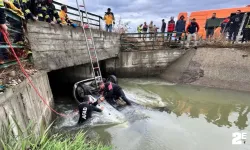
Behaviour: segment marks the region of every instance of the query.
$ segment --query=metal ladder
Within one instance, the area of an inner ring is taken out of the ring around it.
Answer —
[[[239,30],[238,34],[236,38],[236,42],[238,42],[241,36],[241,34],[243,30],[245,23],[245,22],[247,18],[247,13],[244,13],[244,14],[241,25],[239,29]]]
[[[76,0],[76,2],[78,10],[79,16],[80,16],[81,26],[83,30],[87,46],[87,49],[89,56],[92,69],[92,75],[95,80],[97,86],[98,83],[102,81],[102,77],[100,67],[95,45],[93,36],[92,31],[90,27],[89,20],[86,8],[85,1],[83,0],[83,5],[79,5],[78,2],[78,0]],[[80,7],[84,8],[85,16],[87,20],[87,23],[88,27],[89,28],[85,29],[83,22],[83,18],[82,14],[80,10]],[[88,30],[89,30],[88,36],[86,30]]]

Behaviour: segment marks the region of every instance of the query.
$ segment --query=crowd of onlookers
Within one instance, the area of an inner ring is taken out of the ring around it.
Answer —
[[[200,29],[200,27],[195,18],[192,18],[188,24],[187,26],[186,24],[185,17],[182,15],[177,21],[177,22],[174,21],[174,17],[171,17],[167,25],[164,19],[162,20],[161,33],[166,40],[172,40],[173,34],[174,36],[174,40],[179,42],[182,40],[187,40],[186,43],[186,47],[189,48],[189,45],[191,41],[191,39],[194,39],[194,45],[195,49],[197,47],[198,33]],[[220,32],[222,37],[223,36],[226,40],[227,35],[228,36],[228,40],[233,43],[236,41],[236,37],[237,37],[242,23],[244,14],[242,14],[240,10],[237,10],[236,14],[230,17],[225,18],[222,22],[221,22],[219,18],[216,17],[216,13],[213,13],[212,17],[207,20],[205,25],[206,35],[206,39],[211,39],[214,35],[215,30],[219,27],[221,28]],[[148,26],[146,22],[145,23],[138,26],[137,28],[137,32],[140,33],[139,35],[144,41],[146,37],[149,33],[149,39],[151,39],[156,36],[157,33],[160,33],[156,30],[160,29],[153,25],[153,21],[152,20]],[[246,19],[242,29],[243,37],[241,41],[246,42],[250,41],[250,16],[246,18]],[[187,33],[185,37],[183,33]],[[166,38],[165,36],[166,33]]]

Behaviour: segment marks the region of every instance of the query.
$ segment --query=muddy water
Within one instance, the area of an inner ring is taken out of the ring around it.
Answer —
[[[82,126],[75,126],[78,116],[68,119],[62,119],[56,123],[55,128],[73,133],[79,130],[87,130],[90,137],[97,137],[104,143],[109,143],[113,145],[114,149],[125,150],[250,150],[250,129],[249,124],[250,98],[250,94],[241,92],[184,85],[175,85],[163,82],[164,81],[153,79],[123,79],[118,82],[124,89],[127,95],[135,104],[130,107],[119,108],[119,111],[114,111],[114,114],[123,115],[125,119],[118,122],[109,122],[97,121],[106,119],[109,115],[95,114],[92,120]],[[241,145],[232,145],[232,133],[235,132],[247,133],[247,140]],[[62,111],[70,113],[71,105],[62,104],[57,107]],[[111,109],[109,113],[113,112]]]

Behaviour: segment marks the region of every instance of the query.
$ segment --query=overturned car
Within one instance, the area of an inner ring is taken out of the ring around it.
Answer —
[[[80,99],[86,95],[91,95],[97,98],[100,94],[99,92],[100,90],[98,86],[97,85],[97,80],[96,82],[95,78],[89,78],[91,79],[82,80],[78,82],[75,83],[73,89],[73,96],[76,102],[79,104],[83,101]],[[103,79],[104,82],[111,82],[117,84],[118,84],[118,82],[116,76],[112,75],[109,75],[107,79]]]

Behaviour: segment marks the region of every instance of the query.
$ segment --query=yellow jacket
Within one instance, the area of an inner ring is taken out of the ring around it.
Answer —
[[[59,13],[59,18],[60,16],[61,22],[62,24],[66,24],[71,23],[71,21],[68,17],[67,13],[65,13],[62,9]]]
[[[106,25],[111,25],[115,19],[113,14],[111,11],[110,13],[106,12],[104,18]]]
[[[0,7],[4,7],[4,4],[3,0],[0,0]]]
[[[6,4],[7,7],[14,11],[14,12],[17,13],[20,17],[23,17],[24,15],[23,12],[21,11],[21,9],[19,9],[12,2],[9,1],[4,1],[5,4]],[[2,3],[0,2],[0,3]],[[1,0],[0,0],[1,1]]]

